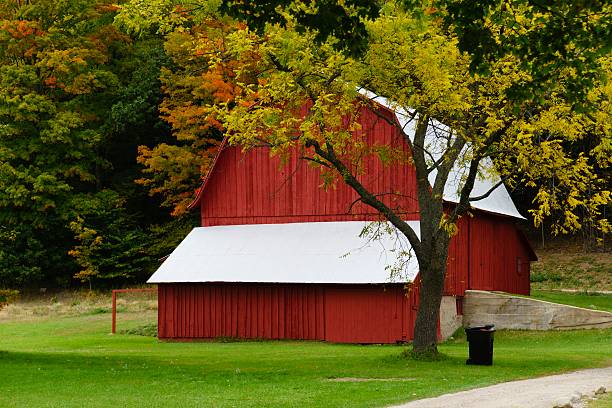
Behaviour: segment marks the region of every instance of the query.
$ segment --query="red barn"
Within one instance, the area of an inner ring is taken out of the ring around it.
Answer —
[[[383,234],[381,240],[371,241],[359,237],[364,226],[381,218],[372,208],[357,202],[357,193],[342,183],[329,190],[322,189],[319,170],[294,155],[284,166],[265,149],[256,149],[243,153],[239,147],[223,145],[192,206],[200,209],[202,227],[194,229],[148,281],[159,285],[158,338],[184,340],[223,337],[279,339],[302,339],[358,343],[391,343],[411,341],[418,302],[417,263],[411,258],[399,274],[389,275],[398,249],[409,247],[406,241]],[[529,295],[530,261],[537,259],[528,242],[514,224],[521,217],[502,184],[488,198],[474,203],[474,216],[460,219],[458,233],[452,240],[449,251],[443,318],[460,312],[460,300],[466,289],[495,290]],[[386,166],[372,157],[366,164],[367,171],[359,180],[374,193],[402,192],[383,196],[386,203],[399,210],[418,232],[419,211],[416,196],[415,170],[409,163]],[[408,150],[400,133],[388,120],[405,121],[405,116],[392,110],[384,99],[380,98],[376,113],[370,108],[361,108],[359,136],[369,143],[385,144]],[[473,197],[486,192],[496,181],[482,178],[477,180]],[[451,206],[456,200],[456,189],[451,180],[444,198]],[[458,169],[453,176],[459,181],[461,175]]]

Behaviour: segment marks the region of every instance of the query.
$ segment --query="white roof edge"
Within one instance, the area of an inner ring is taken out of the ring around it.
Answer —
[[[472,202],[471,207],[475,209],[519,219],[527,220],[517,209],[504,184],[502,184],[494,189],[488,197],[484,199]],[[395,114],[397,120],[406,130],[410,131],[410,127],[406,126],[407,118],[413,117],[413,112],[408,111],[403,107],[384,97],[378,95],[364,88],[358,88],[357,92],[363,96],[391,111]],[[455,203],[459,202],[457,191],[458,191],[457,183],[452,180],[461,180],[462,169],[454,169],[449,176],[445,189],[443,199],[448,202]],[[476,197],[485,193],[499,181],[499,175],[494,177],[482,178],[477,178],[474,187],[471,194]],[[435,178],[435,172],[430,173],[430,184]],[[431,143],[432,145],[436,142],[432,139]]]

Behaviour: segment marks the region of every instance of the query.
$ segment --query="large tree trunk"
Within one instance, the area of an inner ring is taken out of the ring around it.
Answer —
[[[440,245],[433,246],[437,249],[431,251],[427,259],[420,263],[420,275],[421,279],[420,286],[419,306],[415,323],[413,345],[413,353],[420,355],[437,355],[438,326],[440,308],[444,287],[446,264],[448,253],[448,241],[437,243]]]

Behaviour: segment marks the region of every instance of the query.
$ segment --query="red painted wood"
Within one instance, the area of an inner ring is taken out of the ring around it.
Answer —
[[[529,266],[530,254],[529,250],[512,220],[505,217],[485,214],[469,219],[469,289],[492,290],[528,295],[530,286],[529,273]]]
[[[444,293],[448,295],[463,296],[466,289],[493,290],[528,295],[530,288],[530,262],[533,258],[533,254],[529,246],[517,228],[514,220],[510,218],[477,211],[474,216],[461,219],[458,225],[459,231],[457,235],[453,237],[450,244]]]
[[[469,218],[465,217],[460,219],[457,225],[458,229],[458,233],[451,239],[449,246],[449,252],[447,262],[447,271],[445,281],[444,295],[458,295],[462,296],[468,287],[469,253],[469,241],[468,237],[469,231]]]
[[[269,149],[257,148],[244,153],[239,147],[227,147],[221,154],[202,192],[201,207],[201,226],[273,223],[366,220],[379,220],[378,212],[360,202],[350,206],[359,196],[342,181],[326,190],[320,187],[323,183],[319,169],[300,158],[296,148],[283,166],[279,157],[270,157]],[[413,220],[418,219],[418,206],[416,198],[416,181],[414,169],[408,162],[386,165],[373,155],[368,155],[363,167],[369,171],[359,175],[360,181],[373,193],[382,194],[381,199],[402,214],[405,219]],[[370,145],[385,145],[400,149],[409,157],[409,151],[397,130],[370,110],[364,109],[360,116],[361,129],[354,134]],[[399,192],[402,196],[389,194]]]
[[[354,343],[394,343],[412,340],[418,290],[415,286],[408,293],[401,284],[382,285],[237,284],[159,284],[159,337],[163,339],[200,339],[224,337],[247,338],[321,340]]]

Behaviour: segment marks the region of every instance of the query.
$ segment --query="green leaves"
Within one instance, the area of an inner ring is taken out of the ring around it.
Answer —
[[[446,10],[441,14],[449,28],[455,32],[459,39],[459,48],[470,54],[472,72],[487,73],[494,62],[509,55],[516,56],[522,69],[532,74],[533,80],[528,83],[515,85],[507,92],[511,99],[533,99],[542,101],[549,86],[571,72],[571,80],[566,83],[566,95],[575,105],[583,105],[587,93],[601,76],[602,72],[597,60],[608,53],[612,46],[609,39],[612,35],[612,6],[606,1],[567,1],[543,2],[531,0],[517,0],[498,2],[485,1],[445,0],[438,3]]]
[[[137,176],[136,150],[139,143],[156,143],[167,129],[159,125],[157,106],[160,99],[159,67],[163,58],[160,41],[144,41],[135,46],[130,38],[111,25],[117,7],[94,0],[73,0],[59,3],[47,0],[26,3],[0,2],[0,108],[0,282],[0,286],[68,285],[79,270],[93,272],[98,278],[141,277],[151,268],[150,258],[144,251],[148,237],[145,231],[151,221],[136,213],[135,208],[149,210],[158,203],[146,203],[144,192],[132,182]],[[165,217],[154,212],[159,220]]]
[[[144,279],[148,273],[154,260],[150,256],[147,250],[148,240],[146,232],[139,227],[133,218],[123,209],[127,200],[111,190],[103,190],[95,194],[75,195],[71,206],[75,213],[73,220],[69,223],[71,231],[75,234],[77,244],[69,252],[79,265],[81,269],[74,277],[84,282],[88,282],[112,279],[126,281],[133,281],[138,278]]]
[[[251,28],[260,33],[264,33],[267,24],[277,24],[282,27],[293,26],[299,35],[308,32],[315,33],[314,42],[322,44],[333,38],[340,40],[333,43],[335,48],[350,55],[360,55],[367,47],[368,34],[365,27],[364,20],[377,17],[380,9],[380,2],[369,0],[348,0],[340,2],[327,0],[319,0],[311,2],[296,1],[290,2],[275,0],[258,1],[226,0],[222,2],[221,11],[228,13],[229,15],[247,23]]]

